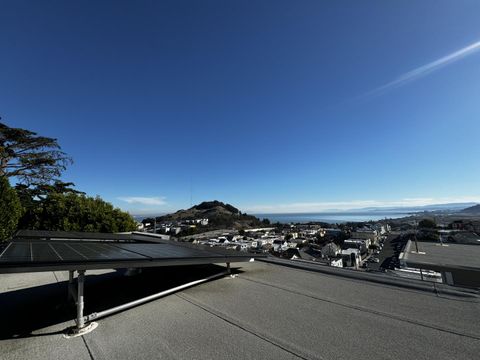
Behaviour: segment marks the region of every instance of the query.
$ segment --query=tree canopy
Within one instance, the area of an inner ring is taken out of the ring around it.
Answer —
[[[75,231],[100,232],[123,232],[136,230],[136,223],[129,214],[113,207],[110,203],[106,202],[99,197],[89,197],[84,195],[71,192],[67,193],[60,193],[52,192],[44,199],[38,201],[27,219],[23,219],[21,227],[36,230]]]
[[[50,182],[59,177],[69,164],[72,163],[72,159],[62,152],[56,139],[37,135],[37,133],[27,130],[19,128],[12,128],[0,122],[0,176],[15,177],[18,182],[28,185],[35,184],[45,184]]]
[[[41,221],[43,204],[48,197],[53,194],[85,194],[82,192],[78,191],[73,188],[74,184],[72,183],[66,183],[58,180],[51,184],[33,184],[29,185],[21,184],[17,184],[15,188],[25,211],[19,222],[19,228],[26,229],[35,229]]]
[[[418,224],[420,228],[429,228],[433,229],[436,228],[436,222],[434,220],[430,219],[422,219]]]
[[[8,240],[14,233],[16,231],[18,222],[22,214],[22,207],[19,199],[15,190],[10,186],[8,181],[6,177],[0,176],[0,241]]]

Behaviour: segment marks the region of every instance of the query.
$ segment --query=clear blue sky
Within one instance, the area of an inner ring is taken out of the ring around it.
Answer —
[[[480,50],[480,1],[473,1],[196,1],[13,1],[0,2],[0,114],[7,125],[26,128],[56,139],[75,162],[64,175],[64,181],[71,181],[90,195],[98,195],[132,213],[162,212],[189,207],[191,194],[194,203],[216,199],[230,203],[246,211],[305,211],[393,204],[411,204],[480,199]]]

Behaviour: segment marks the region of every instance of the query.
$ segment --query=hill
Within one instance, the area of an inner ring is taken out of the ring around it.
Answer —
[[[255,227],[264,226],[265,222],[262,221],[254,216],[243,213],[238,209],[231,205],[216,200],[212,201],[203,202],[186,210],[180,210],[172,214],[168,214],[157,218],[157,221],[163,222],[174,221],[179,221],[209,218],[208,227],[209,229],[220,228],[230,228],[243,229]]]
[[[480,204],[475,205],[464,209],[463,210],[459,212],[461,213],[477,215],[480,215]]]

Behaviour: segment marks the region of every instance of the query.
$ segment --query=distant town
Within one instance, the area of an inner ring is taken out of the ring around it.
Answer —
[[[236,222],[231,228],[219,226],[218,213],[222,213],[224,221],[227,212],[235,219],[243,216],[239,210],[230,205],[215,201],[206,202],[186,210],[162,217],[145,219],[138,225],[140,231],[156,234],[164,239],[189,243],[209,247],[219,247],[235,251],[269,254],[271,257],[296,262],[307,262],[319,265],[369,272],[380,272],[395,276],[438,282],[452,281],[451,277],[435,267],[430,270],[412,267],[407,260],[406,251],[416,244],[421,243],[480,245],[480,217],[477,213],[479,209],[478,205],[465,210],[452,212],[443,211],[419,213],[397,219],[386,219],[379,221],[337,223],[333,224],[313,222],[284,224],[280,223],[271,224],[267,219],[247,222]],[[211,214],[214,226],[208,217],[194,218],[186,218],[199,212]],[[472,251],[480,248],[473,246]],[[265,225],[255,227],[250,225]]]

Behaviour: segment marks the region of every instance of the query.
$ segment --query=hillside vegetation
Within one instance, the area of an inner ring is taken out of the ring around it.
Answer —
[[[163,222],[178,221],[209,218],[208,228],[230,228],[243,229],[264,226],[269,222],[262,221],[254,216],[243,213],[238,209],[231,205],[216,200],[214,201],[203,202],[186,210],[180,210],[172,214],[170,214],[157,218],[157,221]]]

